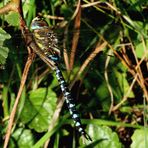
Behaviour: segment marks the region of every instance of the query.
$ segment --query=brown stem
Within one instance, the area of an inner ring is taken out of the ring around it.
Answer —
[[[9,141],[11,133],[11,130],[13,125],[14,119],[16,112],[19,101],[24,87],[28,74],[29,69],[32,63],[34,56],[34,54],[29,53],[29,55],[25,66],[21,80],[20,86],[19,89],[14,105],[10,115],[9,121],[6,134],[5,138],[4,147],[5,148],[7,148]]]
[[[10,12],[10,11],[19,12],[20,4],[21,1],[19,0],[11,0],[11,1],[4,6],[5,7],[0,8],[0,14],[2,14]]]
[[[66,47],[67,36],[68,30],[68,26],[67,26],[64,31],[64,35],[63,46],[63,55],[65,64],[67,71],[70,71],[70,67],[69,62],[68,53]]]
[[[59,99],[59,101],[56,107],[56,109],[54,113],[52,118],[51,123],[48,128],[48,132],[50,132],[56,125],[58,119],[60,115],[61,110],[65,100],[63,96],[60,96]],[[45,143],[44,148],[48,148],[48,145],[50,141],[50,139],[48,139]]]
[[[77,10],[78,9],[75,21],[74,29],[76,30],[74,33],[74,35],[72,41],[72,47],[70,57],[70,70],[72,70],[74,63],[76,51],[78,43],[80,31],[81,17],[81,9],[80,0],[77,6]]]
[[[79,77],[83,72],[85,69],[90,63],[97,55],[97,54],[103,50],[107,45],[107,42],[106,41],[104,42],[100,45],[97,45],[93,52],[92,52],[84,62],[80,68],[79,71],[70,85],[70,88],[73,86]]]

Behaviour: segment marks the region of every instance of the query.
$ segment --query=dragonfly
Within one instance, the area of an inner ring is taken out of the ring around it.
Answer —
[[[78,112],[76,109],[75,102],[71,95],[71,94],[70,90],[69,90],[65,80],[59,67],[64,63],[61,60],[62,57],[61,56],[62,51],[60,47],[59,46],[59,38],[57,37],[57,33],[59,37],[59,33],[57,31],[55,34],[55,30],[51,29],[46,22],[42,19],[37,17],[37,18],[34,19],[31,24],[31,28],[33,32],[33,36],[36,43],[39,47],[44,53],[44,55],[52,61],[52,63],[54,63],[52,68],[55,72],[55,74],[59,82],[59,85],[61,89],[64,96],[66,102],[68,106],[69,111],[74,121],[75,125],[77,128],[81,135],[83,135],[86,139],[91,140],[91,138],[85,131],[82,127],[81,120]],[[15,40],[20,38],[20,34],[18,37],[18,34],[14,34],[15,38],[12,38]],[[87,48],[85,52],[84,50],[81,55],[77,55],[80,57],[83,57],[83,53],[84,55],[87,51]],[[106,58],[108,56],[113,57],[105,53]],[[26,58],[27,56],[27,52],[22,53],[25,54],[26,54]],[[90,32],[87,31],[87,34],[90,34]],[[103,67],[103,64],[99,64],[102,65]],[[84,38],[79,38],[82,39]],[[83,47],[82,49],[84,49]],[[101,58],[103,58],[102,56]],[[86,38],[85,39],[86,41]],[[95,38],[94,39],[95,41]],[[112,72],[112,69],[111,70]]]
[[[43,52],[46,57],[51,61],[53,66],[52,68],[55,72],[55,74],[57,78],[61,88],[63,94],[67,104],[68,108],[73,120],[76,127],[81,135],[82,135],[88,140],[92,141],[91,137],[88,135],[82,126],[81,120],[78,112],[76,108],[76,105],[74,100],[72,97],[71,93],[65,80],[59,67],[60,61],[60,50],[58,46],[58,40],[56,35],[49,27],[46,21],[39,17],[37,17],[33,19],[31,25],[31,29],[33,33],[33,37],[35,41],[35,42],[38,46]]]
[[[61,56],[61,52],[62,52],[59,46],[57,45],[59,40],[58,41],[57,36],[53,30],[49,30],[49,34],[47,34],[47,31],[44,35],[44,31],[42,35],[38,32],[41,28],[41,31],[48,28],[48,26],[44,21],[45,28],[40,26],[40,23],[38,19],[34,19],[31,25],[36,43],[40,43],[37,45],[43,50],[45,55],[52,61],[53,61],[54,65],[53,64],[53,69],[55,72],[57,78],[59,82],[59,86],[60,86],[62,91],[64,95],[65,100],[67,104],[71,115],[74,121],[75,125],[82,136],[83,135],[86,139],[91,140],[91,138],[85,131],[82,127],[81,120],[79,116],[79,114],[77,110],[76,111],[75,102],[73,98],[72,98],[70,90],[68,88],[61,71],[59,67],[62,63],[60,60]],[[45,45],[46,43],[50,43],[50,45],[48,44],[46,45],[50,46],[50,51],[48,47],[47,50]],[[45,37],[50,37],[46,40],[51,40],[47,42],[44,40],[41,40],[47,38]],[[36,35],[35,36],[36,31],[38,35]],[[43,22],[43,20],[39,20],[41,21]],[[82,53],[86,53],[85,51]],[[108,55],[106,54],[106,56],[110,56]],[[44,44],[42,43],[45,42]],[[37,37],[38,36],[38,39]],[[27,54],[26,55],[27,57]]]

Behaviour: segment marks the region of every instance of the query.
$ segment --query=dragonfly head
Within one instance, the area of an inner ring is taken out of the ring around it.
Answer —
[[[43,18],[39,17],[35,17],[32,21],[31,26],[31,30],[34,30],[46,28],[48,27],[48,24]]]

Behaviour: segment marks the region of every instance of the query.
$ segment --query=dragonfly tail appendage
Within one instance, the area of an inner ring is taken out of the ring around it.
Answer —
[[[84,136],[88,141],[92,141],[91,137],[84,131],[83,137]]]

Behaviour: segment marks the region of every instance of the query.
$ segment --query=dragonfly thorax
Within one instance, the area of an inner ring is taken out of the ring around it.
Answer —
[[[48,56],[52,55],[56,55],[60,56],[60,51],[58,47],[58,40],[56,35],[48,25],[47,22],[42,19],[41,19],[37,17],[38,18],[33,19],[32,23],[31,24],[31,28],[33,32],[33,36],[36,43],[39,47],[44,53],[45,54]]]

